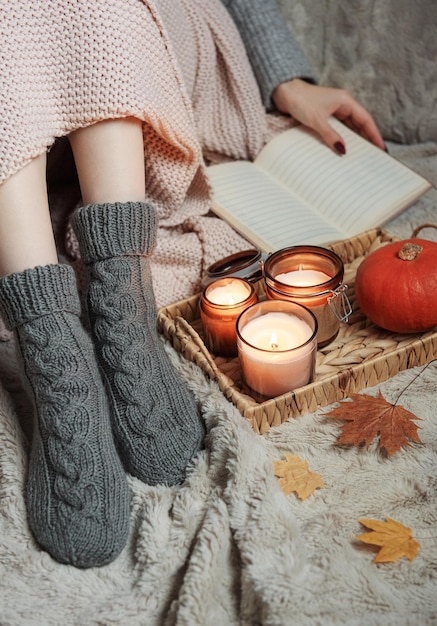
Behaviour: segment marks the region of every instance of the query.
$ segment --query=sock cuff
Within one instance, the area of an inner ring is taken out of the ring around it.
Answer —
[[[75,273],[71,266],[64,264],[35,267],[0,278],[0,312],[8,329],[11,330],[35,319],[58,311],[69,312],[80,316],[81,309]]]
[[[156,210],[151,204],[140,202],[131,202],[129,203],[118,203],[94,204],[85,206],[76,210],[73,215],[71,222],[79,243],[81,258],[85,264],[118,256],[150,254],[155,246],[158,220]]]

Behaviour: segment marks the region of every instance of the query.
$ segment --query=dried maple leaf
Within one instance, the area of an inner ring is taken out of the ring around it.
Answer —
[[[421,545],[413,538],[411,529],[390,518],[387,517],[385,522],[368,519],[360,519],[359,522],[364,526],[372,531],[364,533],[358,536],[357,539],[366,543],[381,547],[374,559],[375,563],[393,562],[404,556],[411,561],[415,558]]]
[[[350,393],[351,402],[345,401],[326,415],[338,419],[349,422],[342,426],[342,433],[336,443],[359,445],[364,442],[368,448],[375,437],[379,435],[379,446],[387,451],[390,457],[403,446],[410,445],[408,439],[421,444],[417,431],[418,427],[413,420],[420,420],[414,414],[399,405],[389,404],[379,391],[378,397],[362,394]]]
[[[274,475],[279,478],[278,482],[283,492],[287,495],[294,491],[301,500],[305,499],[314,492],[316,488],[325,486],[323,480],[319,474],[309,471],[308,462],[287,452],[285,460],[277,461],[274,462]]]

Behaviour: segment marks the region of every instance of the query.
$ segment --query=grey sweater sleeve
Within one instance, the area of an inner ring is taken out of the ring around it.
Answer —
[[[273,90],[281,83],[294,78],[302,78],[311,82],[317,82],[316,76],[305,56],[303,51],[289,29],[277,0],[221,0],[231,15],[238,29],[244,44],[256,78],[259,86],[263,102],[266,109],[273,109],[271,97]]]

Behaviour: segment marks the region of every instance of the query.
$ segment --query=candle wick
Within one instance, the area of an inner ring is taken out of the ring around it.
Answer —
[[[278,344],[274,343],[271,343],[271,347],[270,345],[272,351],[277,350],[278,348]]]

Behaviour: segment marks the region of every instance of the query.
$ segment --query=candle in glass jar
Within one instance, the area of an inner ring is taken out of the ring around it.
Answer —
[[[252,306],[240,315],[237,324],[237,348],[244,381],[253,390],[263,396],[273,397],[310,383],[313,377],[317,344],[316,340],[317,322],[314,316],[310,311],[298,304],[284,301],[265,301]]]
[[[250,294],[250,289],[246,282],[235,279],[230,279],[232,280],[224,282],[222,281],[218,281],[207,291],[207,297],[210,302],[221,305],[232,305],[237,304],[247,299]]]
[[[241,335],[248,343],[257,348],[274,352],[279,352],[293,349],[303,344],[310,338],[312,331],[309,325],[304,321],[296,317],[285,313],[274,311],[253,319],[247,323],[241,331]]]
[[[249,306],[257,302],[258,298],[253,285],[243,278],[228,277],[215,280],[207,285],[203,291],[200,301],[200,312],[205,342],[211,352],[226,356],[235,356],[237,352],[236,331],[236,322],[239,315]]]
[[[323,347],[335,338],[340,328],[340,321],[346,321],[351,312],[350,304],[345,292],[347,286],[343,284],[344,267],[341,258],[332,251],[322,247],[301,245],[285,248],[270,255],[264,265],[264,275],[267,298],[292,301],[300,304],[311,310],[318,322],[318,347]]]
[[[292,286],[300,286],[304,287],[321,285],[331,280],[332,276],[331,276],[320,270],[308,269],[303,269],[300,264],[299,269],[283,273],[277,274],[275,277],[277,281]]]

